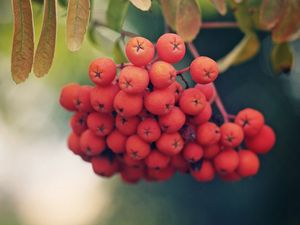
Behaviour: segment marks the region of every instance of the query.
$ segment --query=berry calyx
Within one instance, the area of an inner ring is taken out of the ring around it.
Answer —
[[[216,62],[210,58],[205,56],[199,56],[193,60],[190,66],[190,72],[192,80],[200,84],[207,84],[213,82],[217,77],[219,73],[218,68],[218,66]]]
[[[97,85],[104,85],[104,86],[109,84],[115,79],[116,73],[116,66],[113,60],[112,60],[108,58],[99,58],[91,62],[89,69],[89,76],[91,80],[92,81]]]

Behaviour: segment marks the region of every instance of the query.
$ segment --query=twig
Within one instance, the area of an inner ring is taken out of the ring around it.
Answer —
[[[188,82],[187,81],[181,73],[179,74],[177,74],[182,80],[185,84],[185,88],[189,88]]]
[[[206,29],[214,29],[231,28],[237,28],[238,26],[239,25],[235,22],[203,22],[201,28]]]
[[[177,74],[183,74],[185,72],[189,71],[190,67],[185,67],[187,68],[184,68],[180,70],[177,71]]]

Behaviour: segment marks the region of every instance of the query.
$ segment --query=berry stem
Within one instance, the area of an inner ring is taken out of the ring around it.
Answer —
[[[239,25],[235,22],[203,22],[201,28],[208,29],[214,29],[231,28],[237,28],[238,26]]]
[[[182,80],[185,84],[186,87],[184,88],[189,88],[188,82],[187,81],[184,77],[182,73],[177,74],[179,73],[176,74],[182,79]]]
[[[226,110],[222,101],[219,95],[215,85],[213,83],[213,87],[215,91],[214,101],[224,120],[224,122],[229,122],[229,117],[230,117]],[[191,53],[194,57],[195,58],[200,56],[200,55],[195,46],[192,42],[188,42],[187,45]]]
[[[127,66],[133,66],[133,64],[131,63],[120,63],[122,64],[117,64],[116,67],[122,69]]]
[[[189,71],[190,67],[185,67],[187,68],[184,68],[180,70],[177,71],[178,76],[179,74],[183,74],[185,72]]]

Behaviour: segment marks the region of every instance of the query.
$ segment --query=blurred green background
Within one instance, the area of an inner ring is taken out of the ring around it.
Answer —
[[[56,52],[52,69],[45,78],[39,79],[32,75],[25,83],[15,86],[10,75],[10,56],[12,36],[12,20],[10,1],[0,1],[0,8],[0,183],[0,225],[91,225],[95,224],[112,225],[163,225],[167,224],[178,225],[198,224],[203,225],[249,225],[300,225],[300,178],[299,173],[300,165],[299,132],[300,118],[300,41],[291,43],[295,56],[294,64],[290,75],[273,76],[269,60],[271,40],[267,33],[259,33],[262,46],[260,53],[244,64],[231,68],[219,77],[216,84],[228,111],[233,114],[246,107],[257,108],[264,113],[267,121],[277,132],[277,146],[267,155],[261,157],[261,170],[257,176],[237,183],[225,183],[218,180],[208,184],[197,183],[189,176],[177,175],[166,183],[150,183],[142,182],[136,185],[124,185],[118,176],[111,179],[98,178],[93,174],[90,166],[71,154],[66,147],[66,138],[69,132],[68,121],[70,114],[62,110],[58,104],[59,91],[64,84],[71,82],[88,83],[87,70],[90,61],[99,56],[112,54],[108,46],[102,53],[86,39],[79,53],[69,53],[65,43],[65,23],[66,11],[60,7],[58,12],[59,22]],[[230,51],[244,35],[237,29],[220,29],[216,30],[202,30],[195,43],[200,53],[218,59]],[[164,24],[160,9],[154,5],[150,12],[142,12],[130,6],[124,29],[138,33],[154,41],[164,32]],[[232,14],[221,18],[207,1],[202,1],[204,20],[233,20]],[[34,16],[37,36],[41,30],[42,6],[34,3]],[[103,16],[107,1],[95,1],[94,14],[96,18]],[[188,53],[180,68],[191,61],[192,57]]]

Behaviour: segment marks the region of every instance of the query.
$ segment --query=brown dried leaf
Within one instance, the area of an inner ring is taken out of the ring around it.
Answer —
[[[135,7],[143,11],[148,11],[150,9],[151,5],[151,0],[129,0]]]
[[[166,22],[169,27],[171,27],[172,30],[176,30],[176,12],[177,8],[178,0],[160,0],[162,11]]]
[[[211,1],[217,10],[221,15],[225,15],[227,12],[227,8],[225,0],[211,0]]]
[[[11,61],[11,66],[12,78],[17,84],[26,80],[27,79],[32,68],[34,49],[34,37],[31,1],[29,0],[25,0],[21,1],[17,0],[12,0],[13,11],[14,21],[14,28],[13,41]]]
[[[56,34],[56,1],[54,0],[45,0],[44,5],[44,12],[43,25],[40,38],[39,41],[36,51],[34,59],[33,71],[37,77],[40,77],[48,73],[48,72],[51,67],[54,55],[55,50]]]
[[[285,7],[287,0],[263,0],[259,11],[259,20],[260,26],[261,26],[267,29],[271,29],[279,22],[283,15],[285,8]]]
[[[184,41],[189,42],[193,40],[197,35],[200,30],[201,24],[201,12],[199,7],[196,1],[194,0],[179,0],[178,2],[176,16],[176,30],[178,34],[182,37]]]
[[[90,0],[69,0],[68,6],[67,23],[67,41],[68,49],[71,51],[75,51],[79,50],[88,26],[90,14]]]

